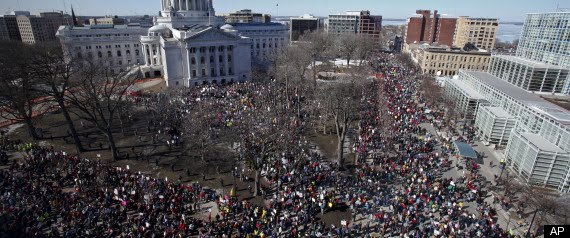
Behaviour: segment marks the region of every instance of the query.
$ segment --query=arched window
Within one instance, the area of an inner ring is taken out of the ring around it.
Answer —
[[[130,56],[131,52],[130,54],[130,50],[126,50],[127,57],[128,56]]]
[[[196,60],[193,56],[191,59],[191,64],[194,65],[196,64]]]
[[[200,59],[201,64],[204,64],[205,63],[205,59],[206,58],[202,57]]]
[[[108,57],[112,57],[112,52],[110,51],[108,51],[107,54]]]
[[[138,49],[135,50],[135,55],[138,56],[139,56],[140,53]]]
[[[102,58],[103,57],[102,52],[98,51],[97,54],[99,58]]]
[[[117,56],[120,57],[122,56],[122,54],[120,50],[117,51]]]

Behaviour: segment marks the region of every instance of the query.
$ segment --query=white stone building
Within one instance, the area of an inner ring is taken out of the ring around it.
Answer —
[[[161,0],[161,8],[160,15],[154,19],[154,26],[150,28],[128,25],[124,26],[102,25],[81,27],[67,26],[61,26],[57,34],[64,48],[70,55],[80,57],[100,60],[113,66],[114,70],[125,70],[130,67],[138,66],[145,77],[163,77],[166,82],[167,86],[193,86],[205,84],[220,84],[244,81],[250,79],[253,62],[265,62],[273,49],[281,48],[288,44],[288,32],[286,27],[277,23],[223,25],[223,18],[215,16],[215,12],[211,0]]]

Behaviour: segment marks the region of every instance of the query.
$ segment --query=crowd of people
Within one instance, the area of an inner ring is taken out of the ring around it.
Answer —
[[[308,150],[308,142],[300,137],[294,152],[283,153],[267,161],[261,168],[263,204],[256,204],[236,195],[236,191],[225,193],[203,187],[198,183],[185,183],[154,178],[146,174],[103,164],[98,161],[79,158],[51,148],[28,146],[22,149],[24,156],[0,172],[0,237],[36,237],[53,236],[76,237],[189,237],[351,237],[393,236],[412,237],[513,237],[512,233],[497,225],[496,211],[483,200],[486,194],[484,178],[474,170],[457,178],[443,178],[443,171],[454,169],[449,158],[451,146],[442,146],[441,140],[424,129],[421,124],[429,121],[424,114],[423,101],[417,92],[416,70],[404,68],[398,58],[388,54],[380,54],[371,61],[371,66],[382,78],[376,81],[374,87],[367,88],[362,101],[358,138],[354,147],[358,156],[353,170],[340,171],[336,163],[327,160],[318,153]],[[183,116],[198,108],[191,101],[203,101],[211,104],[209,108],[224,107],[214,111],[210,123],[211,128],[234,128],[264,95],[257,93],[273,91],[251,82],[224,87],[207,87],[190,91],[184,97],[170,98],[160,96],[139,100],[140,104],[155,111],[156,118],[165,117],[169,120],[153,120],[148,123],[147,132],[156,131],[153,142],[160,141],[159,135],[164,135],[169,146],[183,143]],[[348,211],[351,219],[341,219],[340,224],[323,221],[326,213]],[[235,168],[234,176],[242,178],[247,171]],[[303,127],[302,122],[291,125],[296,130]],[[206,204],[213,204],[218,212],[213,212]],[[164,103],[178,107],[165,107]],[[476,209],[468,209],[470,203]]]

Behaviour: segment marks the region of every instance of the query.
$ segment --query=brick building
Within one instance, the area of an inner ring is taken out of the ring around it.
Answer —
[[[408,19],[407,29],[405,39],[406,44],[423,42],[431,44],[432,43],[437,43],[441,45],[453,46],[454,36],[457,18],[441,16],[436,9],[432,15],[431,10],[417,10],[415,15]]]

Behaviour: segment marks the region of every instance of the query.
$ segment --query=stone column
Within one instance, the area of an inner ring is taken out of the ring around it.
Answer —
[[[211,75],[211,69],[210,56],[211,58],[210,50],[210,46],[206,48],[206,55],[205,59],[206,67],[206,74],[208,77],[212,77],[214,75]]]
[[[149,45],[150,44],[145,44],[145,61],[147,66],[150,66],[151,64],[151,57],[152,53],[150,48]]]
[[[151,60],[151,65],[153,65],[154,67],[155,63],[155,55],[156,55],[154,51],[155,49],[155,48],[151,43],[150,46],[150,51],[151,57],[150,62]]]
[[[203,47],[197,47],[196,56],[196,72],[197,78],[203,77],[202,76],[202,71],[201,58],[201,54],[200,49]]]
[[[219,54],[219,50],[218,52],[219,46],[217,46],[215,47],[214,56],[214,66],[215,70],[214,70],[217,77],[221,76],[220,73],[220,69]]]
[[[224,71],[226,76],[230,75],[229,74],[228,67],[229,69],[228,54],[228,48],[227,44],[224,48]]]
[[[189,0],[185,0],[185,10],[188,10],[186,11],[190,10],[190,6],[189,2],[191,2]]]
[[[188,75],[188,79],[191,80],[192,78],[192,67],[193,67],[191,63],[191,57],[190,48],[186,48],[187,59]]]

